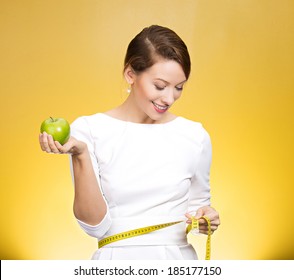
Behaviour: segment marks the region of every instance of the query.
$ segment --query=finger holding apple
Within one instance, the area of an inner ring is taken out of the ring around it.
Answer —
[[[86,143],[82,142],[71,136],[67,142],[63,145],[61,145],[58,141],[54,141],[52,137],[45,132],[42,134],[40,134],[40,143],[42,150],[47,152],[48,153],[63,154],[80,155],[87,151],[87,147]]]
[[[40,146],[42,150],[48,153],[53,153],[52,149],[49,144],[49,143],[51,140],[49,139],[53,137],[51,136],[45,132],[44,132],[39,135],[39,140]],[[51,145],[52,147],[52,144]]]
[[[73,155],[79,155],[86,151],[87,150],[87,146],[85,142],[80,141],[73,137],[70,137],[68,141],[63,145],[62,146],[59,142],[55,141],[55,145],[60,152],[61,153],[65,153]]]
[[[53,137],[47,133],[45,132],[44,132],[40,134],[39,139],[40,145],[42,150],[48,153],[61,153],[61,152],[57,146],[56,144],[60,142],[56,141],[54,141]]]
[[[74,155],[77,155],[82,153],[86,150],[87,146],[84,142],[78,140],[70,136],[70,125],[65,119],[61,118],[54,118],[50,117],[49,119],[44,120],[41,125],[39,139],[40,146],[42,150],[48,153],[62,154],[66,153]]]
[[[40,129],[41,133],[45,132],[50,135],[51,135],[54,141],[58,141],[61,145],[65,144],[68,140],[70,136],[70,126],[68,122],[63,118],[56,118],[50,117],[42,122]],[[52,141],[49,142],[52,144]],[[54,145],[53,148],[55,149]]]
[[[40,135],[39,139],[40,145],[42,150],[47,152],[48,153],[61,153],[63,152],[59,149],[61,148],[57,146],[57,143],[61,146],[65,144],[69,140],[70,136],[70,126],[68,122],[63,118],[56,118],[50,117],[42,122],[40,129],[41,134]]]

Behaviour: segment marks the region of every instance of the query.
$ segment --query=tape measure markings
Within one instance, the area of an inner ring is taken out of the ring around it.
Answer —
[[[181,221],[175,221],[177,222],[173,222],[161,224],[139,228],[132,230],[124,232],[107,237],[103,239],[98,242],[98,248],[100,248],[108,244],[121,240],[145,234],[158,230],[177,224],[183,222]]]
[[[98,242],[98,248],[100,248],[111,243],[121,240],[134,237],[137,236],[142,235],[158,230],[177,224],[182,222],[184,221],[175,221],[177,222],[172,222],[154,225],[135,229],[110,236],[103,239]],[[203,215],[200,219],[202,218],[206,220],[208,227],[208,231],[206,245],[206,254],[205,259],[208,260],[210,259],[211,251],[211,223],[209,218]],[[200,230],[199,229],[199,219],[195,219],[193,216],[191,223],[187,226],[186,230],[186,234],[188,234],[191,230],[196,229]]]

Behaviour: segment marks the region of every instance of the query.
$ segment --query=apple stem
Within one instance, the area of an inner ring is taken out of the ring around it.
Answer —
[[[50,115],[50,117],[52,121],[53,123],[54,121],[54,120]]]

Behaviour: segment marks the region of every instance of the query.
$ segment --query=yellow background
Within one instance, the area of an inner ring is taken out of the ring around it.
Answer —
[[[293,188],[293,121],[294,81],[293,77],[294,47],[294,2],[290,0],[151,0],[147,1],[115,0],[110,1],[88,0],[2,0],[0,4],[0,85],[1,143],[0,220],[1,224],[0,259],[89,259],[96,248],[96,242],[79,228],[72,214],[73,189],[67,156],[45,154],[39,149],[38,135],[41,122],[50,116],[67,118],[70,123],[79,116],[105,111],[123,102],[126,96],[126,85],[122,77],[123,60],[127,44],[143,27],[155,24],[167,26],[175,30],[188,45],[192,60],[192,75],[182,97],[173,108],[174,113],[203,123],[211,135],[213,147],[213,161],[211,173],[212,204],[220,212],[222,224],[212,238],[212,259],[294,259]],[[198,248],[200,259],[204,257],[205,237],[192,237],[192,243]]]

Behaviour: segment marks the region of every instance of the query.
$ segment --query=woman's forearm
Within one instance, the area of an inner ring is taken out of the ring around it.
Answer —
[[[72,159],[74,178],[75,191],[74,198],[74,203],[73,208],[75,217],[85,223],[92,225],[96,225],[101,222],[105,215],[107,211],[107,207],[99,186],[96,176],[93,169],[90,156],[87,148],[86,151],[80,154],[76,155],[72,155]]]

